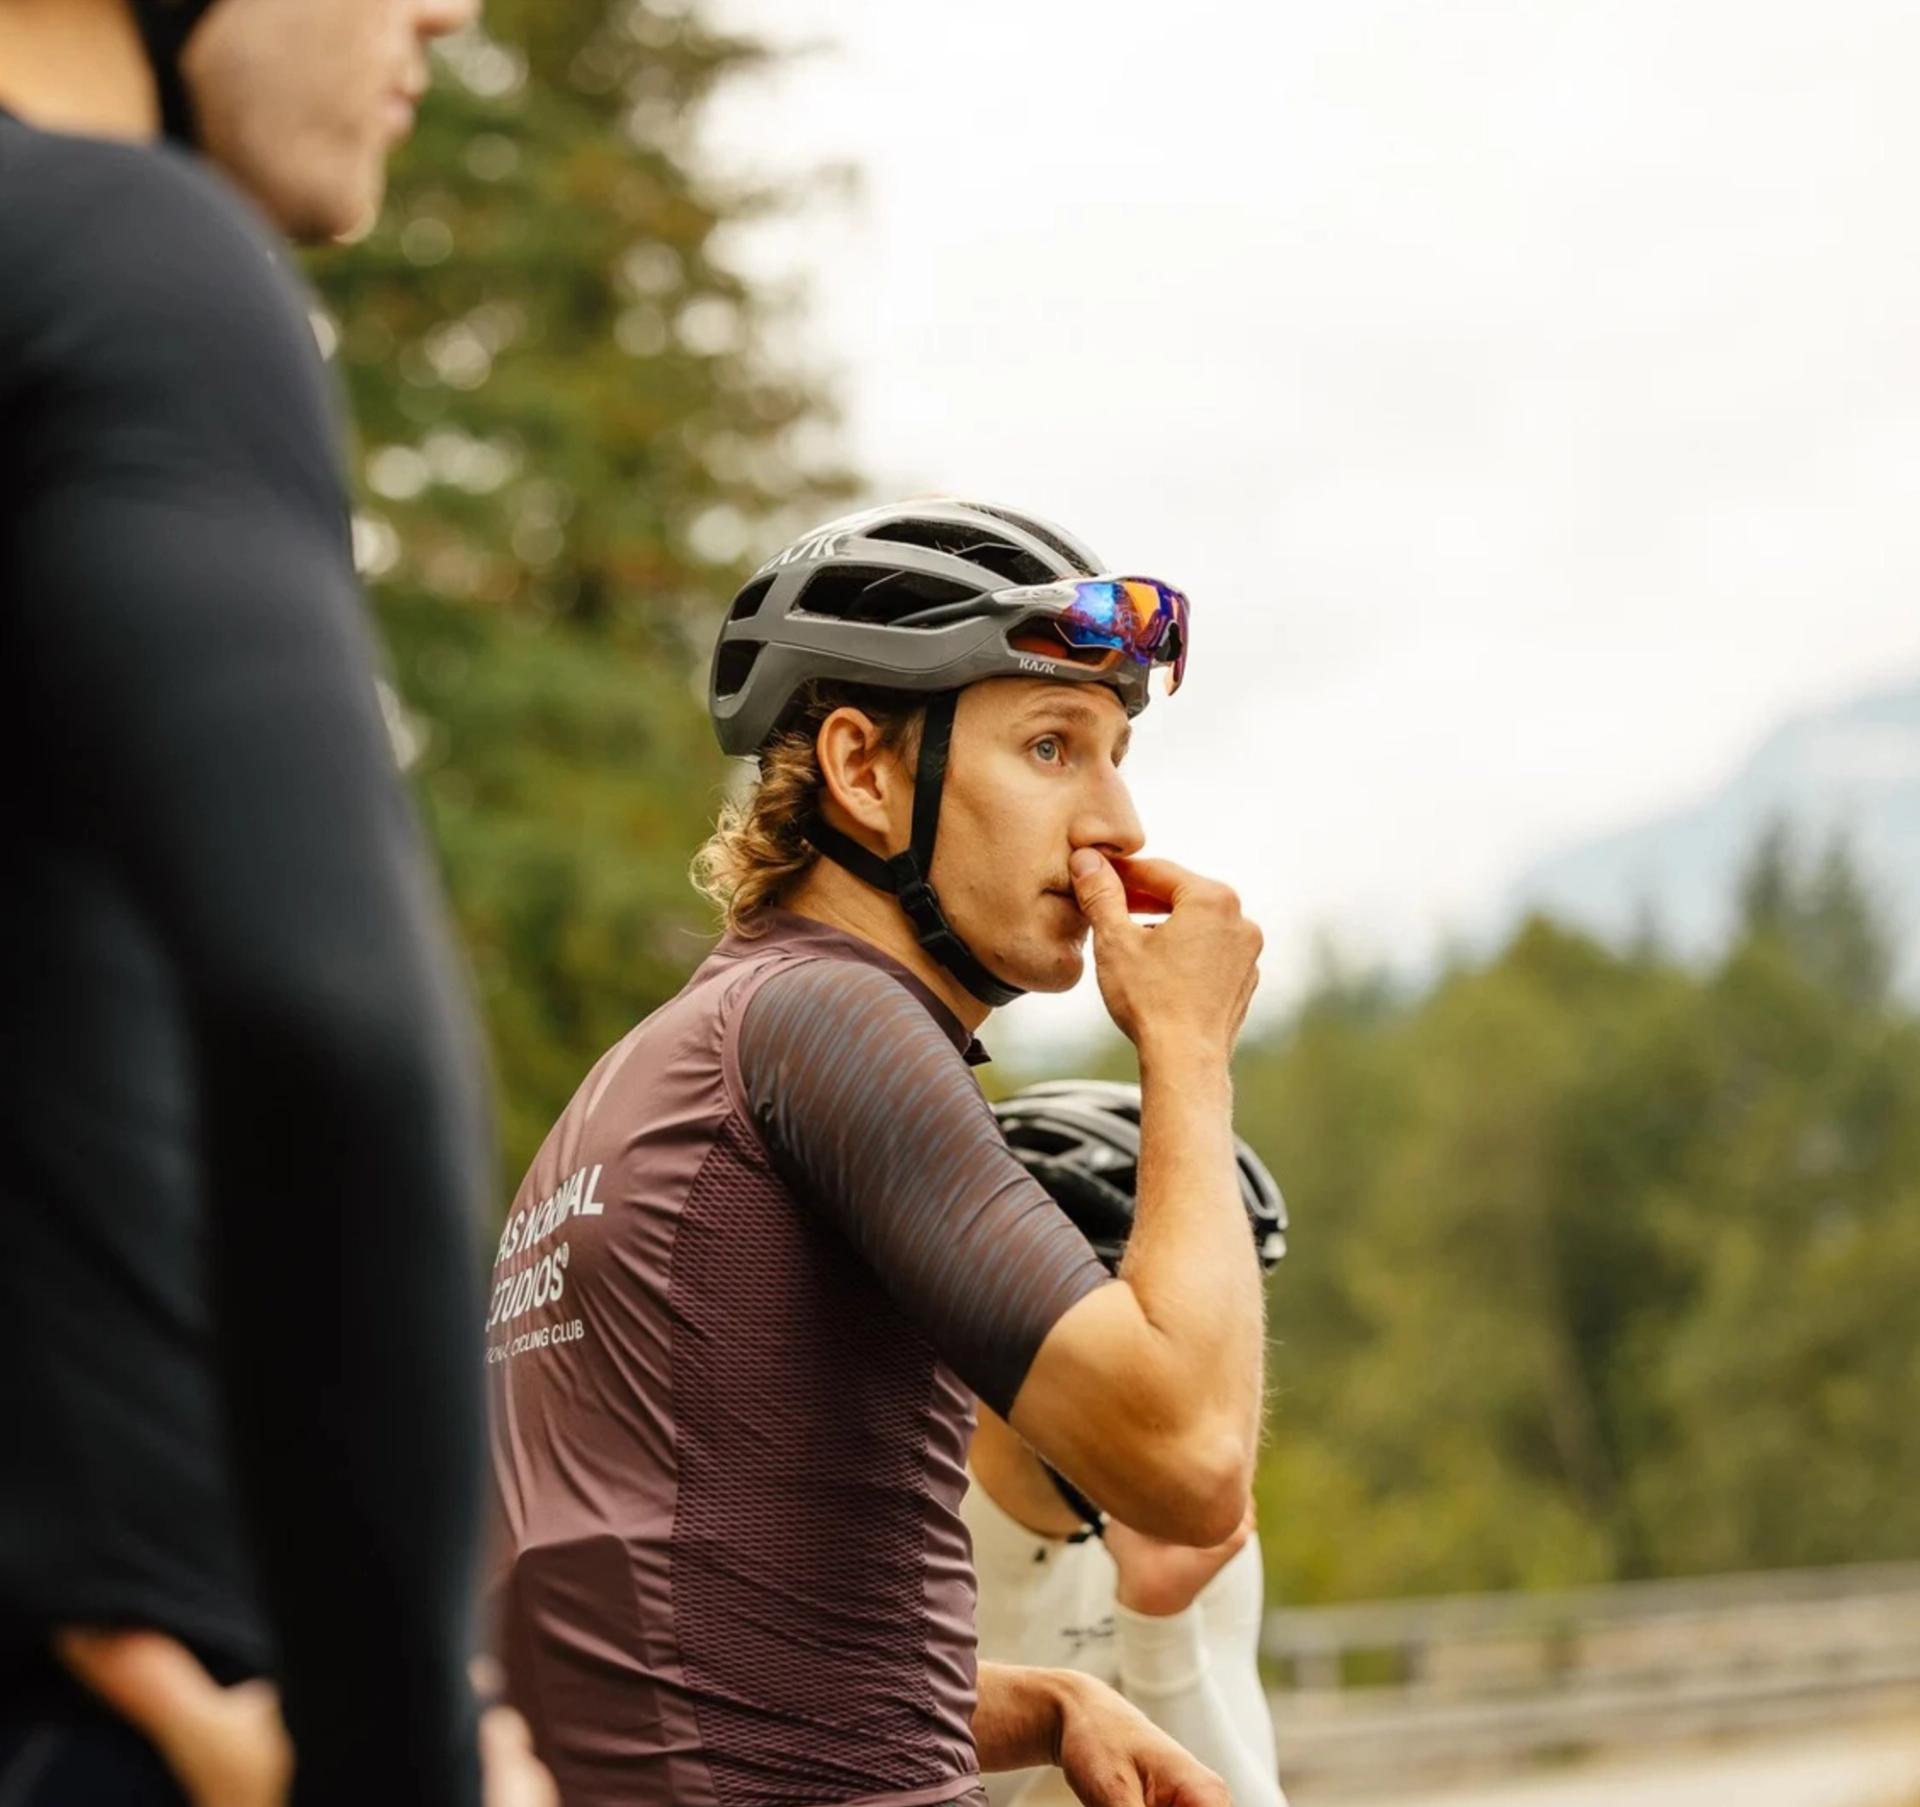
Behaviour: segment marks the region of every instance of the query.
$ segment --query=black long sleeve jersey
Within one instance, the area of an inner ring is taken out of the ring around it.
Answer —
[[[477,1062],[421,840],[382,727],[371,642],[352,565],[335,409],[299,292],[245,203],[185,154],[41,132],[0,113],[0,824],[6,855],[0,894],[0,1692],[44,1662],[48,1628],[69,1622],[150,1624],[182,1636],[221,1673],[276,1673],[300,1755],[300,1801],[471,1802],[478,1794],[467,1658],[482,1435],[474,1210],[485,1183]]]

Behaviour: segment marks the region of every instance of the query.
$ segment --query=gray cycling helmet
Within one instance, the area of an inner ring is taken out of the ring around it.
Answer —
[[[1103,567],[1088,546],[1033,515],[959,500],[932,499],[880,506],[832,521],[794,542],[754,574],[734,599],[715,649],[709,687],[710,712],[721,745],[729,755],[756,755],[775,733],[809,682],[825,679],[926,694],[949,692],[990,676],[1033,675],[1106,683],[1135,715],[1148,701],[1149,667],[1127,659],[1104,671],[1075,662],[1065,646],[1055,659],[1012,645],[1011,636],[1051,619],[1046,587],[1101,574]]]
[[[1082,1232],[1109,1269],[1118,1269],[1134,1222],[1140,1141],[1141,1095],[1137,1085],[1089,1080],[1066,1080],[1033,1085],[992,1107],[1012,1150]],[[1235,1147],[1241,1195],[1263,1271],[1270,1271],[1286,1254],[1287,1209],[1279,1188],[1263,1161],[1244,1141],[1236,1138]]]
[[[922,946],[981,1001],[996,1007],[1022,995],[986,968],[948,922],[929,880],[958,691],[992,676],[1031,676],[1108,685],[1133,716],[1146,706],[1153,665],[1180,667],[1186,654],[1185,598],[1150,580],[1112,580],[1152,588],[1177,603],[1178,626],[1133,655],[1074,645],[1048,632],[1061,621],[1074,585],[1103,576],[1100,561],[1083,542],[1025,512],[953,499],[934,499],[879,506],[830,522],[793,543],[756,572],[735,597],[717,641],[710,673],[708,707],[722,748],[731,755],[757,756],[790,720],[808,685],[821,679],[926,696],[909,847],[884,860],[814,814],[803,829],[816,851],[900,902]]]

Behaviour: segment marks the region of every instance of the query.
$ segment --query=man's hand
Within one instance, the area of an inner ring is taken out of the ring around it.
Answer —
[[[189,1650],[168,1635],[146,1630],[67,1630],[56,1634],[55,1649],[66,1668],[153,1744],[195,1807],[285,1807],[295,1755],[280,1715],[277,1690],[263,1679],[220,1687]],[[526,1722],[510,1707],[494,1706],[482,1713],[480,1728],[484,1807],[560,1807],[558,1789],[533,1752]]]
[[[534,1753],[530,1731],[524,1718],[511,1707],[496,1705],[483,1712],[480,1725],[480,1745],[483,1773],[483,1807],[562,1807],[556,1783]]]
[[[1082,1685],[1064,1691],[1055,1760],[1078,1799],[1088,1807],[1232,1807],[1225,1783],[1111,1688],[1088,1677],[1074,1677]]]
[[[1224,1784],[1111,1688],[1077,1671],[982,1663],[973,1727],[980,1764],[987,1771],[1027,1768],[1044,1762],[1056,1765],[1085,1807],[1232,1807]]]
[[[1229,887],[1162,860],[1110,860],[1084,847],[1069,861],[1077,902],[1091,926],[1098,984],[1111,1018],[1137,1047],[1157,1038],[1227,1057],[1236,1039],[1258,982],[1257,961],[1263,944],[1260,929],[1242,914],[1239,899]],[[1134,922],[1129,910],[1165,911],[1165,921],[1149,926]]]
[[[1201,1548],[1161,1541],[1133,1530],[1110,1518],[1102,1538],[1118,1570],[1117,1602],[1128,1611],[1151,1616],[1171,1616],[1185,1611],[1205,1588],[1247,1543],[1256,1525],[1251,1502],[1240,1525],[1229,1538],[1213,1546]]]
[[[280,1716],[277,1689],[261,1679],[223,1689],[186,1648],[172,1638],[153,1631],[66,1630],[56,1635],[56,1652],[70,1672],[152,1742],[194,1807],[283,1807],[293,1771],[293,1751]]]

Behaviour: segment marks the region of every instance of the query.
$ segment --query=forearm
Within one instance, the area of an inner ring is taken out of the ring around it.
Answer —
[[[1223,1053],[1143,1038],[1141,1151],[1135,1221],[1121,1273],[1153,1334],[1160,1380],[1170,1398],[1213,1401],[1250,1461],[1257,1443],[1263,1366],[1262,1291],[1240,1194],[1233,1144],[1231,1083]]]
[[[984,1662],[979,1665],[973,1732],[980,1767],[985,1773],[1059,1763],[1059,1741],[1069,1695],[1087,1679],[1068,1671]]]
[[[1031,1446],[1124,1524],[1176,1543],[1209,1546],[1228,1537],[1244,1512],[1257,1447],[1262,1369],[1262,1298],[1258,1263],[1240,1194],[1231,1127],[1231,1091],[1223,1052],[1148,1039],[1142,1044],[1142,1144],[1135,1222],[1118,1281],[1075,1304],[1043,1345],[1014,1404],[1009,1422]]]

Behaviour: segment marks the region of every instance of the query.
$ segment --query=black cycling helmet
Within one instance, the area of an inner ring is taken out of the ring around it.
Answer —
[[[1088,1239],[1096,1254],[1111,1269],[1118,1270],[1134,1221],[1140,1140],[1141,1094],[1137,1085],[1089,1080],[1036,1083],[992,1107],[1011,1149]],[[1263,1271],[1269,1272],[1286,1254],[1287,1209],[1269,1169],[1244,1141],[1235,1141],[1241,1195]]]
[[[1022,994],[991,973],[950,926],[929,881],[957,695],[964,686],[992,676],[1032,676],[1108,685],[1133,716],[1146,706],[1153,665],[1183,666],[1186,650],[1186,599],[1152,580],[1107,578],[1091,549],[1062,530],[1022,512],[951,498],[884,505],[829,522],[792,544],[755,573],[734,599],[715,647],[709,686],[709,710],[722,748],[731,755],[757,756],[789,720],[810,682],[829,680],[926,695],[910,845],[904,852],[883,860],[815,815],[803,829],[816,851],[900,902],[922,946],[983,1002],[997,1007]],[[1167,610],[1154,638],[1130,652],[1071,643],[1058,631],[1081,589],[1103,585],[1159,595]]]
[[[179,58],[186,41],[214,0],[128,0],[156,79],[164,134],[180,143],[194,144],[197,135],[192,106],[179,71]]]

